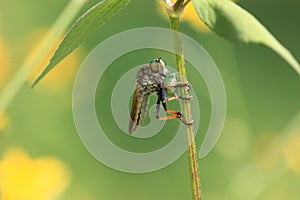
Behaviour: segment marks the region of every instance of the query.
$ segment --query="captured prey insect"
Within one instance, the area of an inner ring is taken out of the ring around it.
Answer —
[[[129,133],[133,133],[136,131],[137,127],[142,125],[147,112],[148,103],[149,95],[153,93],[158,96],[156,104],[156,109],[155,116],[156,114],[156,119],[161,120],[179,119],[183,123],[187,125],[192,125],[193,121],[189,123],[185,121],[183,116],[180,112],[169,110],[167,109],[166,102],[179,99],[186,100],[191,100],[193,96],[187,97],[183,97],[179,96],[175,93],[175,89],[181,87],[186,87],[189,91],[191,86],[187,83],[182,83],[178,82],[167,85],[165,84],[167,75],[169,77],[168,71],[166,67],[166,62],[162,58],[158,58],[150,61],[149,65],[144,66],[137,72],[136,81],[136,87],[133,99],[132,104],[130,115],[129,129]],[[159,115],[159,111],[161,102],[166,113],[171,114],[171,116],[161,117]],[[167,93],[168,88],[175,95],[169,98]],[[174,73],[170,75],[174,76]]]

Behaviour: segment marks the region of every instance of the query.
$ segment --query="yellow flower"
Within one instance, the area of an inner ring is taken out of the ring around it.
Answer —
[[[70,180],[69,174],[66,168],[62,162],[57,159],[49,157],[43,157],[36,159],[31,159],[27,153],[23,151],[14,149],[7,151],[0,162],[0,199],[5,200],[52,200],[58,198],[62,194],[69,184]]]
[[[46,76],[39,84],[46,87],[46,88],[56,90],[60,90],[70,86],[78,68],[80,60],[82,56],[82,49],[77,49],[66,58],[62,61],[52,70]],[[31,52],[27,61],[28,62],[32,62],[35,58],[38,53],[43,49],[38,45],[43,43],[43,40],[48,32],[48,30],[39,30],[31,33],[27,47],[29,52]],[[50,52],[47,55],[35,68],[29,79],[30,82],[32,83],[44,69],[48,64],[51,58],[54,54],[59,45],[63,38],[63,36],[56,41],[53,41]]]
[[[190,2],[186,7],[182,16],[182,21],[186,21],[189,25],[197,30],[198,30],[205,33],[210,32],[210,30],[198,16],[194,8],[194,6],[192,2]]]

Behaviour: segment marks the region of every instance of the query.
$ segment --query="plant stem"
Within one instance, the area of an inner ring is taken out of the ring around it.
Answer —
[[[51,44],[59,38],[64,32],[69,24],[73,19],[86,1],[87,0],[71,0],[70,2],[59,17],[55,23],[52,27],[49,33],[41,46],[40,45],[39,51],[34,60],[30,62],[26,61],[23,64],[8,83],[0,94],[0,113],[4,112],[22,87],[25,82],[36,65],[40,63],[50,51],[52,46]]]
[[[200,179],[198,169],[197,154],[195,142],[194,131],[194,125],[186,125],[186,131],[188,143],[188,147],[189,161],[192,183],[193,194],[194,200],[201,200]],[[170,24],[172,31],[174,46],[175,47],[176,59],[177,68],[179,73],[179,81],[186,83],[187,81],[186,71],[184,61],[184,56],[183,51],[182,40],[180,32],[180,28],[179,17],[174,17],[170,16]],[[183,100],[183,114],[185,119],[188,123],[192,122],[191,107],[189,101]],[[188,92],[183,87],[181,90],[181,95],[184,97],[188,97]]]

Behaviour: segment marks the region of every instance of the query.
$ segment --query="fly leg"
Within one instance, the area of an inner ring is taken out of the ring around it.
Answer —
[[[192,100],[193,98],[193,96],[186,97],[178,96],[175,92],[175,95],[174,96],[169,98],[169,97],[162,102],[166,102],[164,103],[169,102],[171,101],[180,99],[183,100]]]
[[[176,84],[172,85],[164,85],[160,86],[161,88],[170,89],[178,88],[183,87],[187,87],[186,90],[186,92],[190,92],[191,91],[191,87],[189,83],[187,82],[183,83],[185,82],[177,82]]]
[[[162,104],[166,113],[170,114],[174,114],[175,115],[165,117],[160,119],[161,120],[175,119],[178,118],[183,124],[188,125],[193,125],[194,122],[193,121],[191,122],[186,122],[183,115],[180,112],[176,111],[168,110],[165,102],[162,103]]]
[[[186,90],[186,92],[190,92],[191,88],[191,86],[187,83],[178,82],[177,84],[171,85],[163,85],[159,87],[162,89],[172,89],[182,87],[187,87]],[[192,100],[193,98],[193,96],[186,97],[180,96],[179,96],[174,92],[173,91],[174,95],[175,96],[168,98],[166,95],[166,98],[161,101],[165,102],[169,102],[169,101],[181,99],[182,100]],[[164,98],[164,95],[163,96]]]
[[[156,110],[156,118],[159,120],[165,120],[178,119],[183,123],[186,125],[192,125],[193,123],[193,121],[188,123],[188,122],[185,121],[183,116],[180,112],[176,111],[168,110],[166,104],[167,101],[171,101],[177,99],[178,99],[178,95],[177,97],[168,98],[167,95],[166,90],[162,88],[161,88],[160,92],[159,92],[157,101]],[[170,114],[174,114],[173,115],[164,117],[159,117],[159,114],[160,104],[162,102],[163,107],[166,113]]]
[[[176,111],[168,110],[166,107],[166,103],[162,103],[164,108],[166,112],[166,113],[170,114],[174,114],[173,115],[164,117],[159,117],[158,115],[157,119],[160,120],[164,120],[179,119],[183,124],[188,125],[193,125],[194,121],[190,122],[186,122],[183,115],[180,112]]]
[[[159,116],[160,106],[161,101],[159,95],[156,103],[156,109],[155,116],[156,114],[156,119],[161,120],[167,120],[176,119],[178,118],[177,115],[169,116],[165,117],[161,117]]]

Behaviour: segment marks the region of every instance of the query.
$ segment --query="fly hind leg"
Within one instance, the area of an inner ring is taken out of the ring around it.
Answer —
[[[162,103],[162,104],[166,113],[170,114],[174,114],[172,116],[168,116],[161,119],[161,120],[165,120],[178,118],[183,124],[188,125],[193,125],[194,122],[193,121],[189,122],[186,122],[183,115],[180,112],[176,111],[168,110],[165,102]]]
[[[161,98],[160,96],[162,95],[159,95],[157,100],[156,109],[155,116],[156,114],[156,119],[161,120],[167,120],[178,119],[183,123],[186,125],[192,125],[193,123],[193,121],[189,123],[185,121],[183,116],[180,112],[169,110],[168,110],[165,102],[162,102],[163,107],[166,113],[170,114],[174,114],[173,115],[164,117],[160,117],[159,114],[160,108]]]

